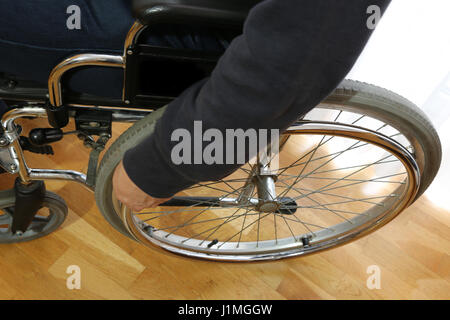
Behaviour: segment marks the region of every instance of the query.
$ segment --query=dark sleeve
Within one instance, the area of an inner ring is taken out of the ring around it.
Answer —
[[[171,151],[176,142],[171,142],[171,135],[175,129],[184,128],[193,133],[194,121],[201,119],[204,131],[210,128],[217,128],[223,132],[227,129],[272,128],[285,129],[300,116],[308,112],[336,88],[353,66],[370,36],[371,32],[367,26],[367,8],[371,5],[378,5],[384,13],[389,0],[351,0],[341,1],[319,0],[265,0],[252,9],[245,24],[243,34],[234,40],[221,59],[210,77],[192,86],[170,104],[162,117],[156,125],[154,133],[142,143],[126,153],[124,159],[124,167],[129,176],[140,188],[153,197],[162,198],[168,197],[198,182],[220,179],[235,170],[239,165],[175,165],[171,160]]]

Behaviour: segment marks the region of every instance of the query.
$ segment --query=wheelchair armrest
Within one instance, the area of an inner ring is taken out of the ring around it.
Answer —
[[[133,6],[134,14],[141,24],[146,25],[153,25],[162,23],[177,24],[187,24],[204,25],[222,27],[242,27],[243,24],[251,8],[263,0],[133,0]]]

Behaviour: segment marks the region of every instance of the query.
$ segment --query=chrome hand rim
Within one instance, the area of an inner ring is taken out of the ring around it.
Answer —
[[[413,200],[418,188],[420,180],[419,168],[411,153],[394,139],[377,131],[365,129],[354,125],[325,122],[310,122],[306,121],[297,124],[288,129],[288,133],[292,135],[318,135],[342,137],[362,141],[383,149],[387,151],[401,162],[405,169],[407,177],[404,184],[400,185],[392,194],[399,195],[395,197],[387,197],[382,204],[391,209],[382,214],[376,214],[375,209],[354,219],[354,226],[349,226],[347,221],[333,227],[333,231],[326,229],[314,232],[314,236],[306,241],[301,237],[289,237],[274,240],[241,243],[220,241],[212,245],[210,241],[202,239],[188,239],[172,234],[168,237],[168,233],[162,230],[155,230],[150,224],[144,223],[134,214],[125,208],[121,208],[119,203],[115,201],[116,212],[121,214],[121,218],[132,235],[137,239],[145,244],[155,244],[173,252],[195,257],[223,260],[241,261],[274,259],[304,254],[331,247],[361,236],[386,223],[407,207]]]

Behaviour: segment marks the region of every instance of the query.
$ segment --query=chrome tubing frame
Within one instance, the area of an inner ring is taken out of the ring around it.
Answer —
[[[8,140],[9,144],[8,148],[9,148],[11,155],[18,163],[16,170],[7,170],[11,173],[18,173],[19,177],[24,184],[28,184],[34,180],[60,180],[77,182],[92,190],[92,188],[86,184],[86,175],[82,173],[70,170],[38,169],[33,169],[28,167],[22,148],[20,144],[19,137],[14,121],[24,117],[36,117],[43,118],[47,117],[46,109],[37,107],[25,107],[11,110],[3,116],[1,123],[5,132],[5,136]]]
[[[55,67],[50,74],[48,83],[49,95],[49,99],[52,106],[58,107],[63,105],[61,82],[61,78],[66,72],[75,68],[87,66],[92,66],[115,67],[125,68],[124,59],[122,56],[95,54],[80,54],[66,59]]]
[[[47,113],[45,108],[28,106],[26,107],[14,109],[5,114],[1,120],[1,124],[4,130],[4,136],[0,138],[0,165],[8,172],[12,174],[18,174],[23,184],[28,184],[34,180],[58,180],[74,182],[81,184],[90,190],[94,192],[94,187],[87,185],[87,179],[86,174],[71,170],[37,169],[29,168],[26,161],[19,139],[19,135],[15,124],[15,120],[25,117],[40,118],[47,118]],[[79,54],[66,59],[57,65],[52,71],[49,77],[48,84],[48,97],[51,105],[55,107],[59,107],[63,105],[61,82],[62,77],[69,71],[81,67],[89,66],[112,67],[125,69],[126,65],[126,59],[128,48],[134,45],[137,41],[141,32],[147,27],[136,21],[129,31],[125,40],[124,47],[124,51],[122,56],[115,55],[95,54]],[[113,111],[113,121],[118,122],[135,122],[143,118],[144,114],[152,112],[152,109],[145,110],[105,107],[82,105],[84,106],[68,105],[75,108],[108,109]],[[125,91],[125,85],[123,91],[123,96]]]
[[[3,116],[1,123],[5,132],[4,136],[6,147],[0,148],[0,158],[4,158],[8,161],[0,161],[1,166],[6,166],[5,170],[13,174],[18,173],[21,180],[25,185],[34,180],[60,180],[77,182],[92,190],[94,189],[86,184],[86,175],[76,171],[66,170],[33,169],[28,167],[20,144],[18,135],[14,123],[16,119],[24,117],[47,117],[46,109],[38,107],[25,107],[12,110]],[[125,69],[128,48],[135,44],[140,34],[147,27],[136,21],[129,31],[125,40],[123,56],[99,54],[79,54],[66,59],[57,65],[52,71],[49,77],[48,84],[48,97],[51,105],[55,107],[63,106],[63,102],[61,80],[65,73],[73,69],[81,67],[90,66],[113,67]],[[119,107],[113,115],[113,121],[134,122],[142,118],[142,111],[133,116],[128,113],[121,113]],[[91,107],[98,109],[100,108],[96,106],[79,106],[82,107]],[[9,148],[8,152],[4,149]]]
[[[79,54],[66,59],[57,65],[52,71],[49,77],[48,84],[49,96],[50,104],[55,107],[58,107],[63,105],[61,82],[63,75],[70,70],[81,67],[90,66],[113,67],[125,69],[126,65],[126,58],[128,49],[135,44],[141,33],[146,27],[138,22],[135,22],[129,31],[125,40],[124,51],[123,56],[98,54]],[[125,93],[125,80],[122,94],[124,101]]]
[[[128,49],[134,45],[137,41],[141,33],[147,26],[141,24],[140,22],[136,21],[130,29],[125,40],[124,49],[124,59],[126,59]]]
[[[5,146],[0,147],[0,158],[7,158],[8,161],[0,161],[1,164],[10,163],[10,166],[4,169],[11,174],[18,174],[23,184],[28,184],[32,181],[37,180],[56,180],[72,182],[76,182],[84,186],[94,192],[94,187],[87,185],[87,179],[86,174],[71,170],[39,169],[29,168],[26,161],[19,139],[19,135],[15,124],[15,120],[25,117],[40,118],[47,118],[46,108],[37,107],[24,107],[14,109],[6,113],[1,120],[1,124],[4,130],[4,136],[0,138],[5,140]],[[118,109],[113,120],[115,122],[134,122],[142,118],[142,112],[138,112],[134,115],[128,111],[122,115]],[[2,153],[9,151],[6,156]]]

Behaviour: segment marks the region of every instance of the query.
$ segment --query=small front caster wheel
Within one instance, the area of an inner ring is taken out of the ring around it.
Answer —
[[[0,191],[0,243],[15,243],[33,240],[47,235],[56,230],[64,221],[67,215],[68,208],[64,200],[56,194],[46,191],[42,208],[37,213],[28,229],[23,233],[18,232],[14,234],[11,230],[12,218],[14,214],[14,209],[15,201],[14,190]]]

